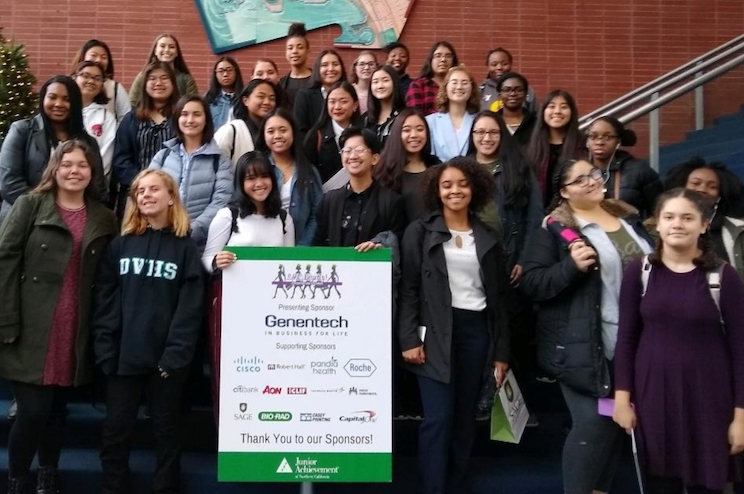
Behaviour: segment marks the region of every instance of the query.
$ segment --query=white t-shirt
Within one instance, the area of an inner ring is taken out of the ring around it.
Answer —
[[[210,224],[205,250],[202,259],[203,264],[208,271],[212,273],[212,262],[217,253],[221,252],[225,246],[234,246],[247,247],[251,246],[270,247],[295,246],[295,232],[292,218],[288,213],[283,227],[281,217],[270,218],[257,214],[248,215],[244,218],[237,217],[237,227],[238,231],[231,234],[232,222],[232,212],[226,207],[219,210]]]
[[[486,296],[480,272],[480,266],[476,251],[475,240],[472,230],[465,232],[450,230],[452,237],[443,244],[445,258],[453,308],[479,312],[486,308]],[[457,236],[462,240],[462,247],[457,247]]]
[[[99,147],[105,176],[108,182],[112,168],[112,164],[114,151],[114,143],[117,131],[118,124],[114,114],[108,110],[106,105],[96,103],[92,103],[82,109],[83,122],[85,129],[89,135],[95,139]]]

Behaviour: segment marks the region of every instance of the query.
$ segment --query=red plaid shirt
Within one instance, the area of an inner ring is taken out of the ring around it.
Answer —
[[[408,107],[417,109],[422,112],[425,116],[437,112],[437,95],[439,91],[439,85],[432,79],[425,77],[419,77],[411,82],[405,100]]]

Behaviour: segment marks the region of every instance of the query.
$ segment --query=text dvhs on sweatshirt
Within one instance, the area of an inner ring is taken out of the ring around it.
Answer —
[[[122,275],[132,274],[140,276],[159,278],[163,278],[168,280],[172,280],[176,279],[178,271],[178,265],[174,263],[156,259],[147,259],[139,257],[132,257],[130,258],[120,258],[119,263],[120,269],[119,274]]]

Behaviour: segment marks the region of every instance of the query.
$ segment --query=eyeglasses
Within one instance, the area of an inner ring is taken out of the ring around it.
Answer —
[[[447,84],[452,86],[455,87],[459,85],[460,86],[464,88],[470,87],[471,85],[471,81],[467,80],[458,80],[452,79],[447,82]]]
[[[511,94],[520,95],[525,93],[525,91],[524,87],[502,87],[500,91],[501,94]]]
[[[76,75],[86,81],[93,81],[99,83],[103,81],[103,77],[101,76],[95,75],[95,76],[85,72],[81,72]]]
[[[163,83],[171,82],[171,80],[169,76],[165,75],[159,77],[153,76],[148,77],[147,82],[152,83],[160,82]]]
[[[234,72],[234,68],[230,67],[226,68],[224,68],[216,69],[216,74],[221,75],[230,74]]]
[[[358,146],[354,148],[344,148],[339,151],[342,156],[350,156],[348,155],[360,156],[364,155],[368,151],[370,151],[369,148],[362,146]]]
[[[588,140],[593,141],[607,142],[618,138],[618,136],[616,135],[608,134],[604,135],[590,134],[586,136]]]
[[[356,66],[364,68],[373,68],[377,66],[376,62],[358,62],[357,61]]]
[[[500,136],[500,131],[498,130],[487,130],[480,129],[476,130],[473,130],[472,133],[475,137],[482,138],[487,135],[488,137],[493,138]]]
[[[451,53],[434,53],[432,57],[435,60],[445,59],[448,60],[453,60],[455,56]]]
[[[567,187],[573,185],[577,185],[580,187],[587,187],[592,179],[595,181],[603,179],[603,175],[602,170],[595,168],[588,174],[580,175],[574,180],[570,182],[563,185],[563,187]]]

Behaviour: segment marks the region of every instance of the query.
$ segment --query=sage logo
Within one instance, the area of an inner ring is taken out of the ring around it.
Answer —
[[[351,359],[345,364],[344,369],[350,377],[369,377],[376,371],[376,367],[370,359],[364,358],[360,359]]]
[[[253,413],[248,413],[249,407],[247,403],[240,403],[238,407],[240,413],[234,413],[234,421],[253,421]]]
[[[257,357],[246,358],[242,356],[234,360],[234,364],[236,365],[236,372],[243,373],[252,373],[261,371],[261,365],[264,361]]]
[[[276,422],[287,422],[291,421],[293,417],[290,412],[282,411],[263,411],[259,413],[258,418],[259,421]]]
[[[311,362],[310,364],[313,374],[320,375],[336,375],[338,366],[338,360],[332,357],[326,361],[321,361]]]

